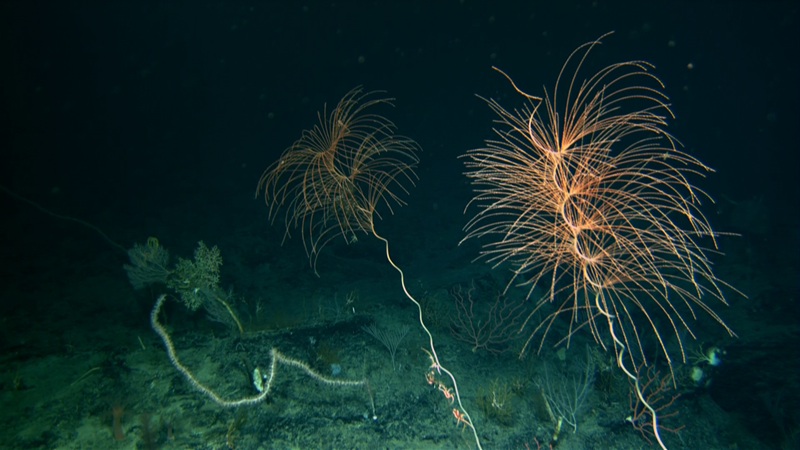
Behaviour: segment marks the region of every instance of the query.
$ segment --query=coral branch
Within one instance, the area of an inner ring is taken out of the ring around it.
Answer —
[[[473,353],[480,348],[494,354],[500,354],[507,350],[504,344],[516,338],[513,333],[520,328],[520,319],[526,310],[524,300],[515,302],[500,294],[496,295],[494,302],[484,314],[480,312],[485,309],[485,305],[477,304],[473,297],[476,290],[473,283],[467,291],[458,285],[450,291],[455,303],[456,316],[451,316],[451,334],[457,339],[471,344]]]

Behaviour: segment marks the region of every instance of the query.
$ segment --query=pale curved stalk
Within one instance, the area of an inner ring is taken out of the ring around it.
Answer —
[[[422,308],[420,304],[407,290],[404,280],[404,273],[400,267],[395,264],[390,255],[388,240],[384,238],[375,231],[374,224],[370,222],[371,230],[374,236],[385,244],[386,256],[389,263],[397,270],[400,275],[401,286],[406,296],[418,307],[419,321],[422,327],[429,339],[430,356],[432,360],[432,368],[436,369],[439,373],[443,372],[449,377],[453,384],[454,394],[460,410],[466,419],[464,422],[470,428],[473,433],[476,444],[479,450],[483,450],[481,444],[472,420],[467,411],[462,404],[455,376],[440,363],[437,352],[436,352],[432,335],[424,322]]]

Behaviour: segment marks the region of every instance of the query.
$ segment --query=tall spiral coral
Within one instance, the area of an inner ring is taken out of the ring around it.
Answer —
[[[466,239],[479,238],[485,244],[481,255],[495,264],[511,261],[515,270],[513,280],[529,286],[528,297],[546,287],[525,324],[535,323],[523,350],[523,354],[539,335],[539,350],[561,315],[568,315],[568,328],[560,341],[568,341],[575,331],[586,326],[601,345],[613,347],[618,356],[627,348],[635,366],[637,358],[646,361],[642,337],[643,328],[652,330],[664,355],[671,361],[664,332],[674,333],[683,360],[682,329],[693,335],[689,321],[702,309],[732,334],[707,299],[726,304],[724,288],[729,286],[714,275],[709,255],[716,250],[715,233],[700,208],[702,199],[710,199],[689,180],[712,170],[690,155],[678,149],[679,143],[663,129],[671,112],[659,80],[649,72],[651,65],[640,60],[613,64],[584,79],[579,75],[589,53],[600,41],[593,41],[578,48],[565,63],[552,90],[539,99],[513,87],[528,100],[522,110],[507,111],[496,100],[486,100],[498,117],[497,137],[484,147],[466,153],[467,174],[478,192],[471,202],[481,208],[468,224]],[[710,242],[710,250],[701,241]]]
[[[379,115],[366,112],[368,108],[381,104],[391,104],[391,99],[374,97],[380,92],[364,93],[361,87],[356,87],[345,95],[329,115],[324,111],[318,116],[319,124],[308,130],[265,171],[259,182],[257,193],[263,189],[271,220],[275,220],[284,205],[285,240],[292,230],[299,227],[305,248],[314,269],[321,249],[330,241],[340,236],[348,243],[357,240],[358,232],[369,233],[378,203],[383,203],[391,210],[393,204],[405,204],[396,191],[407,193],[405,183],[413,185],[416,178],[414,170],[417,164],[419,147],[412,139],[394,134],[396,127],[391,121]]]

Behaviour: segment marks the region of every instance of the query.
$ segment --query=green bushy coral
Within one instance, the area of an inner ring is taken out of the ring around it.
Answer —
[[[194,310],[198,309],[201,305],[205,296],[202,291],[207,290],[215,291],[219,282],[219,267],[223,264],[219,249],[216,245],[210,249],[200,240],[194,254],[194,261],[180,258],[166,284],[170,288],[176,291],[189,309]]]
[[[507,382],[501,382],[497,377],[491,384],[490,389],[479,385],[476,401],[486,419],[495,421],[504,426],[509,426],[513,425],[516,415],[515,407],[513,403],[514,396],[512,390]]]
[[[150,237],[145,245],[136,244],[128,252],[131,264],[123,265],[135,290],[152,284],[163,283],[179,295],[187,308],[194,311],[203,306],[220,320],[243,331],[241,323],[230,305],[231,291],[227,294],[217,286],[220,278],[219,267],[223,264],[219,248],[215,246],[210,249],[200,240],[195,251],[193,261],[178,257],[178,262],[172,270],[168,269],[169,252],[161,246],[156,238]],[[231,317],[227,320],[224,312],[220,312],[220,304]]]

